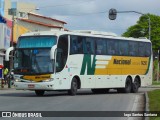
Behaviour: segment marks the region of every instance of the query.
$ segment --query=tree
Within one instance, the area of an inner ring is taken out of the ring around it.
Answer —
[[[160,48],[160,16],[155,15],[151,14],[147,14],[140,17],[136,24],[128,28],[126,32],[122,34],[122,36],[127,37],[133,37],[137,38],[142,37],[147,37],[148,39],[149,35],[148,32],[149,28],[147,27],[149,27],[148,22],[148,18],[147,15],[149,16],[151,20],[151,39],[153,47],[153,50],[158,50],[156,49]]]

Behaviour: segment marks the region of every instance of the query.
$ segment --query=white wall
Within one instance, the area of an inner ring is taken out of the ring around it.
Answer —
[[[36,9],[36,5],[35,5],[31,3],[29,3],[17,2],[17,15],[19,18],[18,13],[19,12],[23,12],[27,14],[27,13],[33,11],[31,12],[36,12],[35,9]],[[5,6],[4,17],[10,20],[12,20],[12,16],[10,15],[8,15],[8,8],[9,10],[12,6],[11,0],[3,0],[5,1],[5,5],[4,8]]]
[[[30,23],[22,21],[21,22],[19,19],[18,24],[23,26],[27,28],[28,29],[30,30],[28,31],[50,31],[54,29],[55,30],[62,30],[59,28],[52,28],[45,26],[32,23]]]
[[[0,24],[0,50],[5,50],[10,47],[10,43],[11,31],[6,25],[7,24],[1,23]]]

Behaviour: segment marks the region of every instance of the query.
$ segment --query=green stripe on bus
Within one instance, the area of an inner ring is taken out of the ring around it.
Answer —
[[[84,55],[82,64],[81,69],[81,70],[80,74],[83,75],[85,74],[86,66],[87,68],[87,75],[94,75],[95,71],[96,62],[96,58],[95,54],[93,57],[93,61],[91,64],[92,58],[91,60],[91,55],[85,54]]]
[[[151,56],[150,55],[149,60],[148,67],[146,71],[145,75],[148,74],[150,65],[151,63],[150,64],[151,60]]]

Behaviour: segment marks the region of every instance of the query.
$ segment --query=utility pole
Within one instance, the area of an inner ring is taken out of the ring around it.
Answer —
[[[8,9],[8,14],[11,15],[12,15],[12,30],[11,41],[11,45],[9,46],[13,47],[14,43],[13,45],[14,41],[13,42],[14,38],[14,19],[15,21],[14,16],[18,15],[17,14],[17,9],[15,8],[10,8],[12,9]],[[11,51],[11,55],[10,64],[10,73],[12,71],[13,67],[13,51]],[[8,82],[8,88],[11,88],[11,82],[9,77]]]
[[[159,48],[158,50],[157,61],[158,61],[157,68],[157,84],[159,80],[159,56],[160,58],[159,53]]]

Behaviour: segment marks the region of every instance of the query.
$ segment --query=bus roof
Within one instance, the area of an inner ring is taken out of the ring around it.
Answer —
[[[94,31],[89,31],[83,30],[79,31],[79,30],[77,31],[43,31],[29,32],[22,35],[20,36],[32,36],[47,35],[53,35],[58,36],[67,34],[68,35],[77,35],[81,36],[96,37],[107,38],[114,39],[127,40],[136,41],[151,42],[149,39],[142,37],[138,38],[128,37],[121,37],[116,35],[116,34],[108,32]]]

